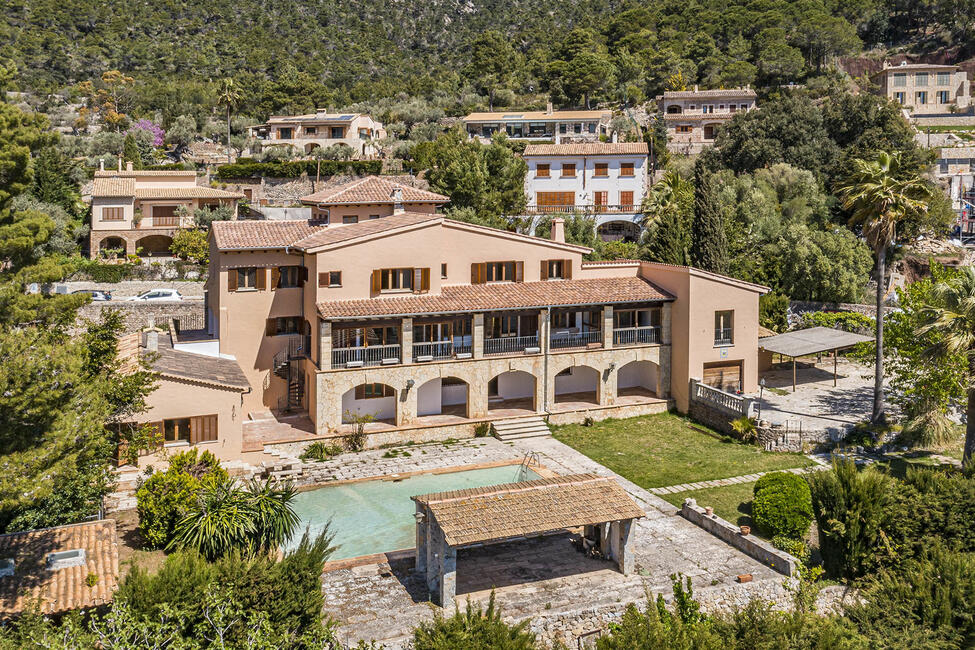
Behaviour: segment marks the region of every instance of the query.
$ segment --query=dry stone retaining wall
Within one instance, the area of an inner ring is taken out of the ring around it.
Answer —
[[[187,300],[179,302],[128,302],[122,301],[92,302],[79,309],[79,318],[95,320],[99,319],[103,310],[108,309],[120,310],[124,315],[125,333],[137,331],[147,326],[150,316],[157,326],[163,327],[169,319],[184,319],[190,322],[205,322],[204,300]]]

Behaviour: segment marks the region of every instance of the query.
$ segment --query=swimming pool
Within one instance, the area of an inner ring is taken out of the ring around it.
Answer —
[[[460,471],[440,474],[422,474],[399,480],[373,480],[320,488],[297,494],[294,507],[301,520],[298,531],[288,546],[295,547],[306,527],[316,536],[331,519],[330,531],[334,534],[333,544],[339,547],[330,559],[337,560],[415,547],[415,506],[410,496],[452,490],[473,488],[539,478],[538,474],[519,465],[509,465],[500,467]]]

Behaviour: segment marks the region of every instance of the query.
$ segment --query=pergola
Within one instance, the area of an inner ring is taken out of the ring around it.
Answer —
[[[449,606],[456,594],[457,551],[462,548],[548,534],[570,528],[584,526],[587,537],[595,536],[604,555],[616,561],[624,576],[633,570],[633,520],[645,516],[645,512],[632,500],[614,479],[593,474],[578,474],[516,483],[422,495],[411,497],[416,504],[416,570],[424,573],[431,596],[442,606]]]
[[[796,389],[796,357],[827,352],[833,352],[834,369],[833,378],[835,387],[837,382],[837,351],[855,346],[856,344],[876,340],[871,336],[867,336],[826,327],[815,327],[799,330],[759,339],[759,348],[769,352],[791,357],[792,361],[793,393]]]

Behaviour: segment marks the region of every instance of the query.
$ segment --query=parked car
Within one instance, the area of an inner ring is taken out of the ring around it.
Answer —
[[[91,289],[79,289],[71,292],[72,295],[77,294],[86,294],[90,295],[92,301],[108,301],[112,300],[112,296],[110,292],[101,290]]]
[[[182,296],[177,290],[171,289],[164,289],[160,288],[146,291],[136,296],[127,298],[126,301],[179,301],[184,300]]]

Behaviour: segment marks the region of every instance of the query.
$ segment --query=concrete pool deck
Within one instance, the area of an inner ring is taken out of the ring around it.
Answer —
[[[678,509],[552,438],[535,438],[503,443],[490,437],[469,441],[475,462],[497,462],[503,458],[520,459],[532,452],[537,453],[542,466],[559,474],[591,472],[615,478],[648,514],[636,523],[635,573],[625,577],[609,562],[587,558],[572,547],[569,533],[462,550],[458,558],[457,605],[463,609],[465,601],[486,602],[493,588],[505,619],[517,621],[532,618],[531,628],[545,640],[559,639],[575,647],[575,638],[618,618],[628,603],[644,604],[647,593],[671,596],[671,574],[681,573],[692,578],[696,597],[709,609],[739,607],[756,597],[777,600],[784,598],[783,577],[676,514]],[[379,563],[350,563],[344,567],[334,567],[322,577],[326,613],[341,623],[338,632],[341,642],[353,644],[359,640],[374,640],[389,648],[404,648],[415,625],[434,616],[422,578],[414,573],[412,553],[403,552],[375,558]],[[463,465],[462,442],[443,454],[431,446],[418,460],[416,453],[402,460],[432,468],[448,459],[454,466]],[[739,585],[734,579],[741,574],[752,574],[753,582]]]

